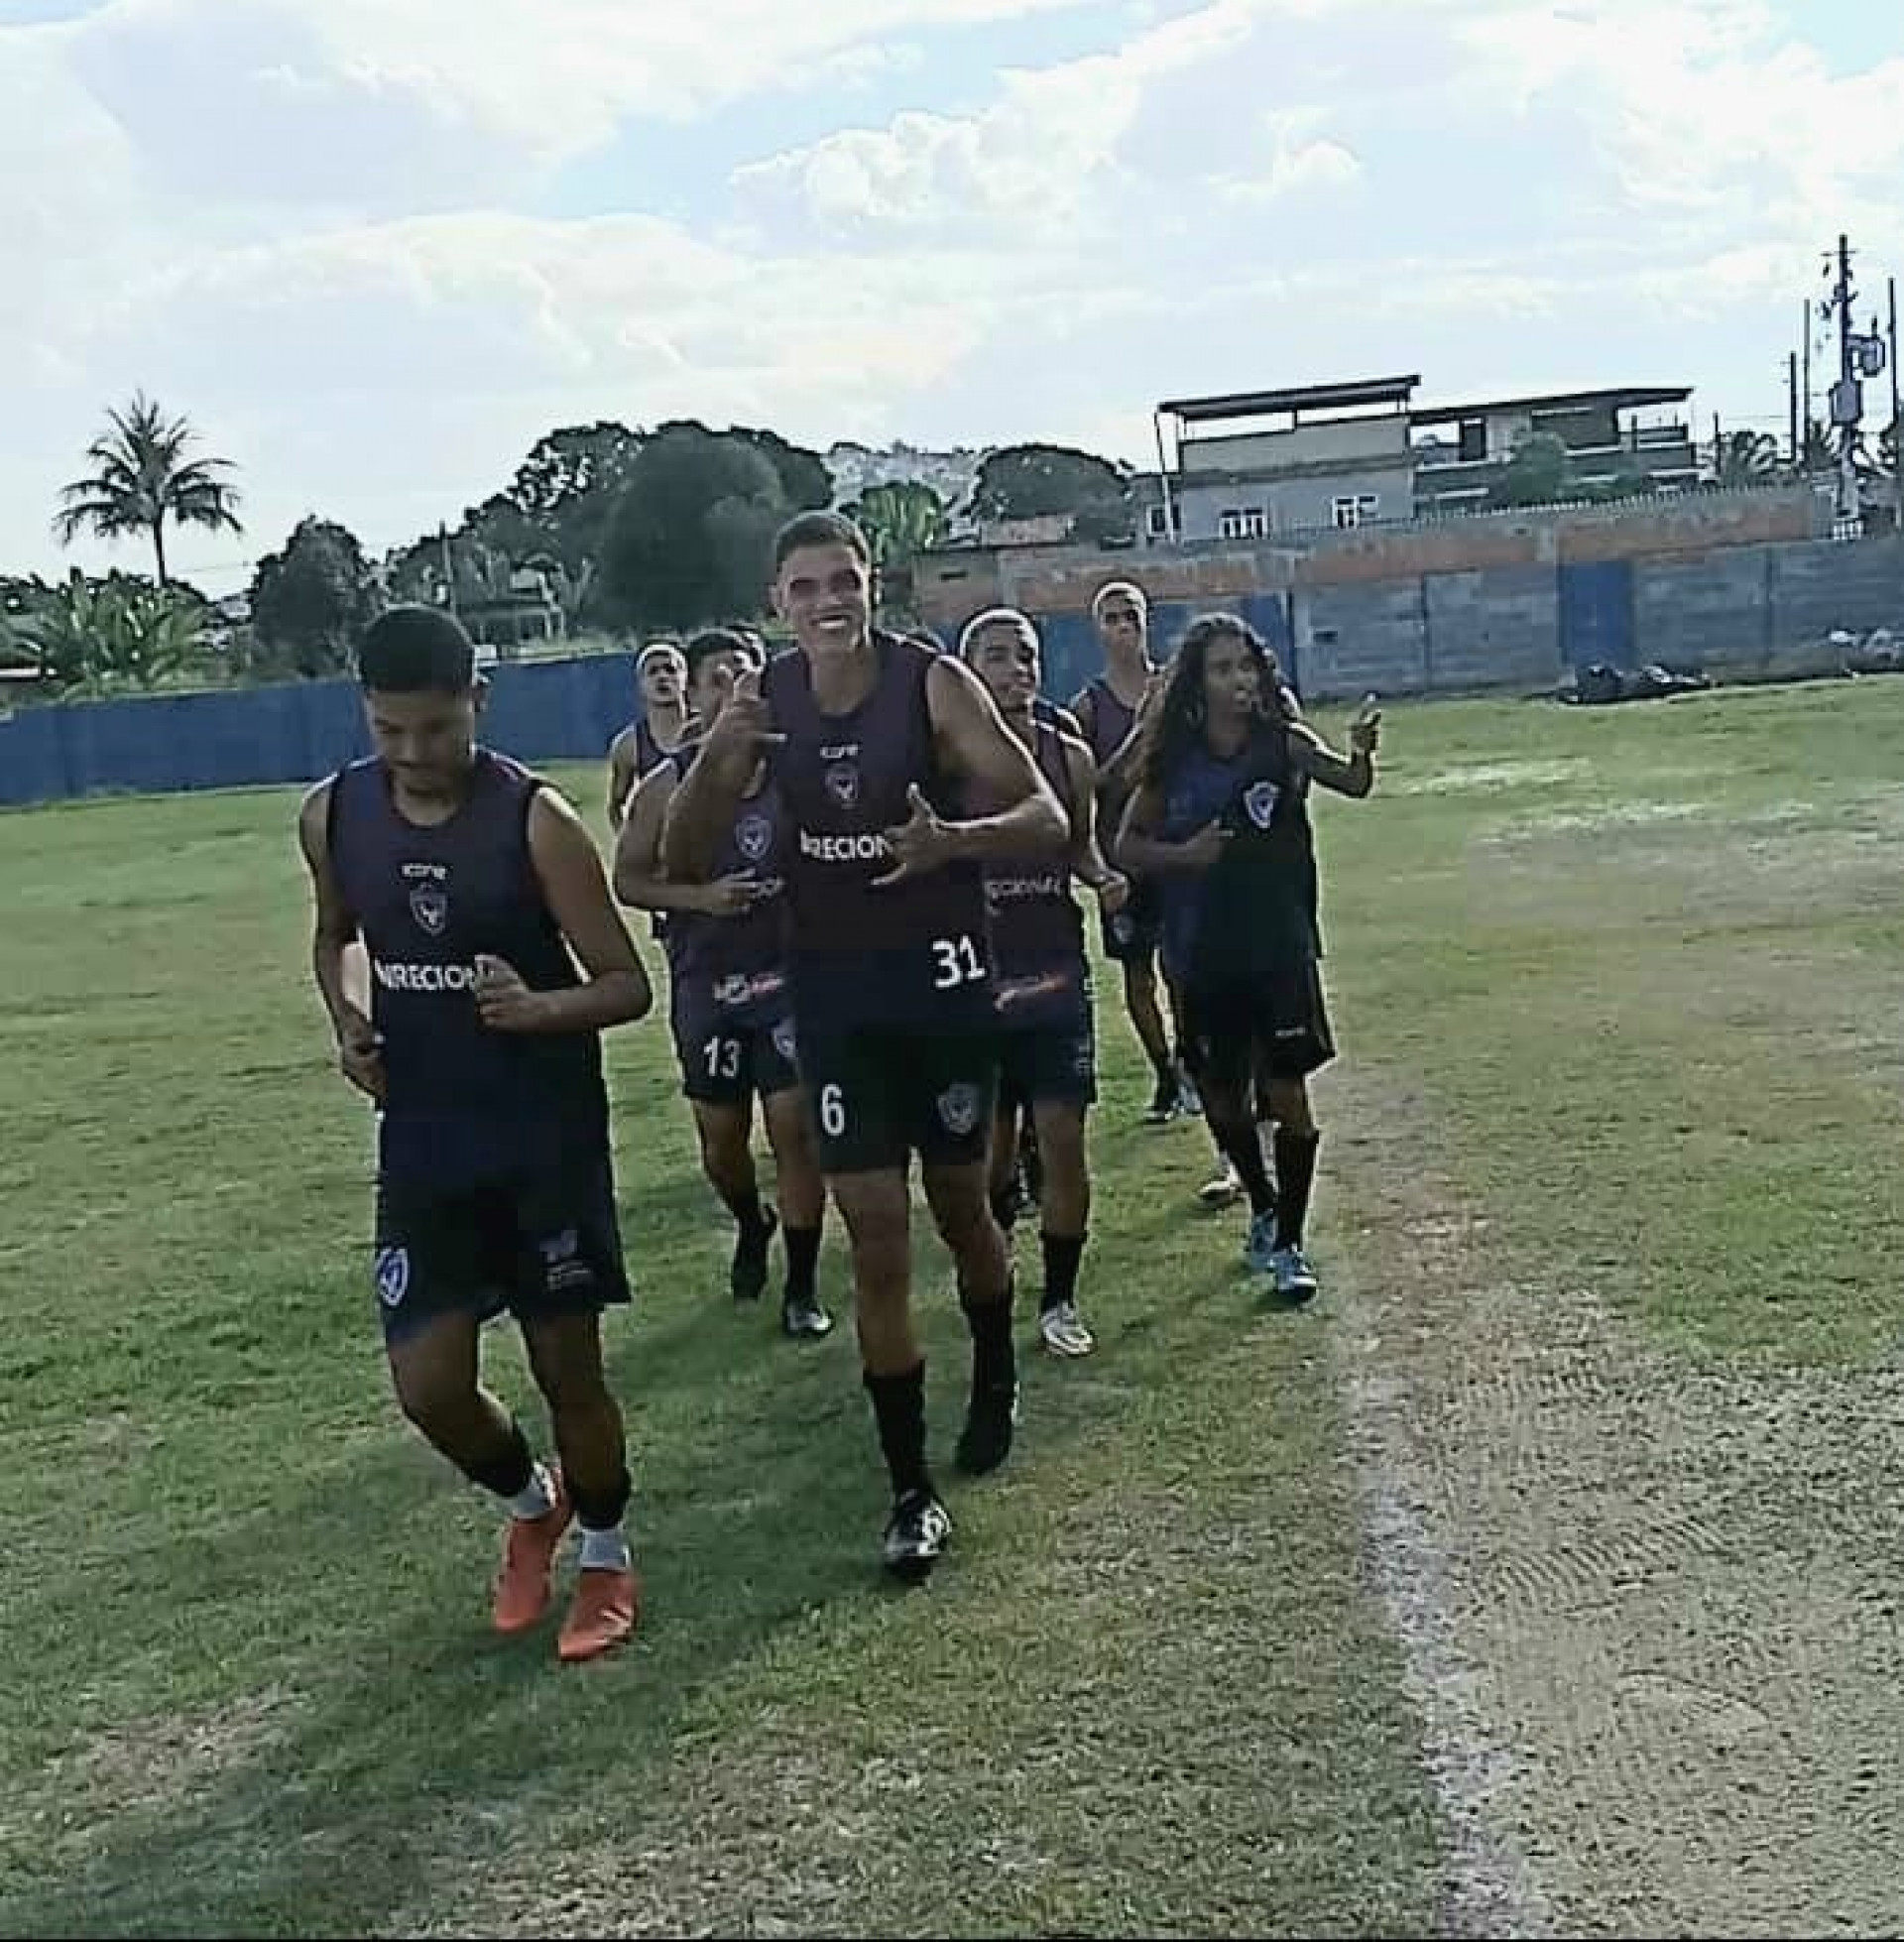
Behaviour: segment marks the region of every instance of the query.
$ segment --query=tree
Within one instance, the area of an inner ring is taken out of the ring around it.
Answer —
[[[158,403],[138,392],[128,407],[108,412],[108,430],[88,448],[93,472],[63,487],[53,529],[63,546],[87,530],[109,540],[140,531],[151,535],[160,588],[169,585],[165,541],[167,522],[240,533],[237,490],[221,476],[233,469],[228,459],[187,455],[197,435],[185,418],[167,419]]]
[[[773,430],[736,427],[731,435],[753,445],[771,462],[780,483],[781,496],[788,513],[830,507],[835,496],[835,482],[828,466],[818,452],[793,445]]]
[[[1780,470],[1778,441],[1767,432],[1739,428],[1727,434],[1721,443],[1716,457],[1715,475],[1718,485],[1735,487],[1759,485],[1770,482]]]
[[[1568,496],[1570,461],[1565,443],[1553,433],[1533,433],[1517,444],[1488,496],[1489,504],[1500,509],[1554,503]]]
[[[305,679],[329,676],[348,670],[352,642],[375,606],[375,581],[358,541],[348,530],[334,523],[308,516],[295,529],[283,550],[260,561],[251,588],[252,625],[257,649],[251,664],[253,673],[294,673]]]
[[[203,609],[197,598],[115,572],[95,582],[74,567],[65,583],[46,591],[9,624],[15,644],[32,649],[47,679],[66,695],[103,694],[130,686],[148,688],[184,670],[196,657],[202,645]]]
[[[1073,447],[1031,443],[1005,447],[988,455],[979,468],[970,508],[973,518],[988,523],[1071,515],[1075,537],[1094,543],[1131,537],[1135,520],[1129,469]]]
[[[627,482],[611,518],[601,560],[601,586],[611,612],[625,624],[640,628],[687,628],[713,614],[757,614],[768,575],[771,535],[789,510],[776,469],[756,444],[734,433],[715,433],[699,423],[665,425],[648,439],[630,467]]]
[[[949,529],[947,510],[939,496],[929,485],[916,481],[887,481],[870,487],[847,510],[867,538],[885,605],[897,614],[910,609],[913,564],[920,553],[943,542]]]

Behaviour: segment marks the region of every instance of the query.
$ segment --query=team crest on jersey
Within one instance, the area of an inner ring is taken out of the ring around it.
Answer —
[[[380,1298],[387,1307],[394,1309],[402,1303],[409,1288],[411,1269],[408,1248],[400,1246],[378,1248],[375,1252],[373,1266],[373,1278]]]
[[[1244,806],[1251,822],[1256,828],[1266,830],[1270,825],[1280,793],[1278,785],[1274,781],[1262,780],[1252,785],[1245,793]]]
[[[841,809],[853,810],[860,801],[861,785],[860,772],[851,762],[837,762],[827,769],[823,781],[827,793]]]
[[[954,1084],[937,1098],[937,1110],[944,1128],[955,1137],[963,1137],[970,1134],[978,1124],[980,1104],[980,1092],[976,1084],[960,1082]]]
[[[796,1063],[796,1033],[792,1020],[781,1020],[773,1026],[771,1035],[773,1044],[777,1054],[790,1065]]]
[[[738,849],[749,862],[758,863],[767,855],[773,841],[773,825],[766,816],[756,813],[741,817],[735,828],[735,838]]]
[[[412,888],[409,899],[411,910],[419,927],[432,938],[441,937],[447,925],[449,907],[447,893],[438,883],[420,883]]]

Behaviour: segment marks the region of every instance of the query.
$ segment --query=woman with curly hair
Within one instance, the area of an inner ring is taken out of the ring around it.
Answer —
[[[1152,874],[1163,890],[1163,960],[1183,1002],[1183,1041],[1211,1130],[1249,1195],[1252,1218],[1245,1257],[1252,1271],[1271,1275],[1280,1298],[1306,1302],[1318,1289],[1302,1242],[1319,1140],[1308,1098],[1306,1077],[1334,1057],[1335,1047],[1320,976],[1315,861],[1306,800],[1312,783],[1356,798],[1371,792],[1379,717],[1370,698],[1351,728],[1351,755],[1341,756],[1287,709],[1280,669],[1260,635],[1237,615],[1200,617],[1187,629],[1146,726],[1137,789],[1125,812],[1117,850],[1121,868]],[[1251,1097],[1260,1077],[1275,1126],[1273,1186]]]

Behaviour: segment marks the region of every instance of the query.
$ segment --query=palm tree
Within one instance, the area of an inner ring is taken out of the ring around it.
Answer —
[[[54,530],[62,546],[86,530],[107,539],[149,531],[154,547],[159,585],[169,585],[165,541],[167,523],[242,532],[236,512],[239,494],[221,475],[234,469],[225,458],[187,456],[197,434],[184,418],[168,420],[159,405],[140,392],[127,407],[108,413],[108,429],[87,451],[94,471],[63,488]]]
[[[883,604],[895,616],[909,611],[913,562],[920,553],[944,542],[950,528],[945,504],[931,486],[915,480],[896,480],[872,485],[847,510],[866,537],[882,592]]]

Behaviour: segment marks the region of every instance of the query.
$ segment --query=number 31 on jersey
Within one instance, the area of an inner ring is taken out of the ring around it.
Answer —
[[[976,943],[969,933],[952,938],[941,937],[932,940],[935,990],[948,991],[964,984],[981,982],[985,976],[985,966]]]

